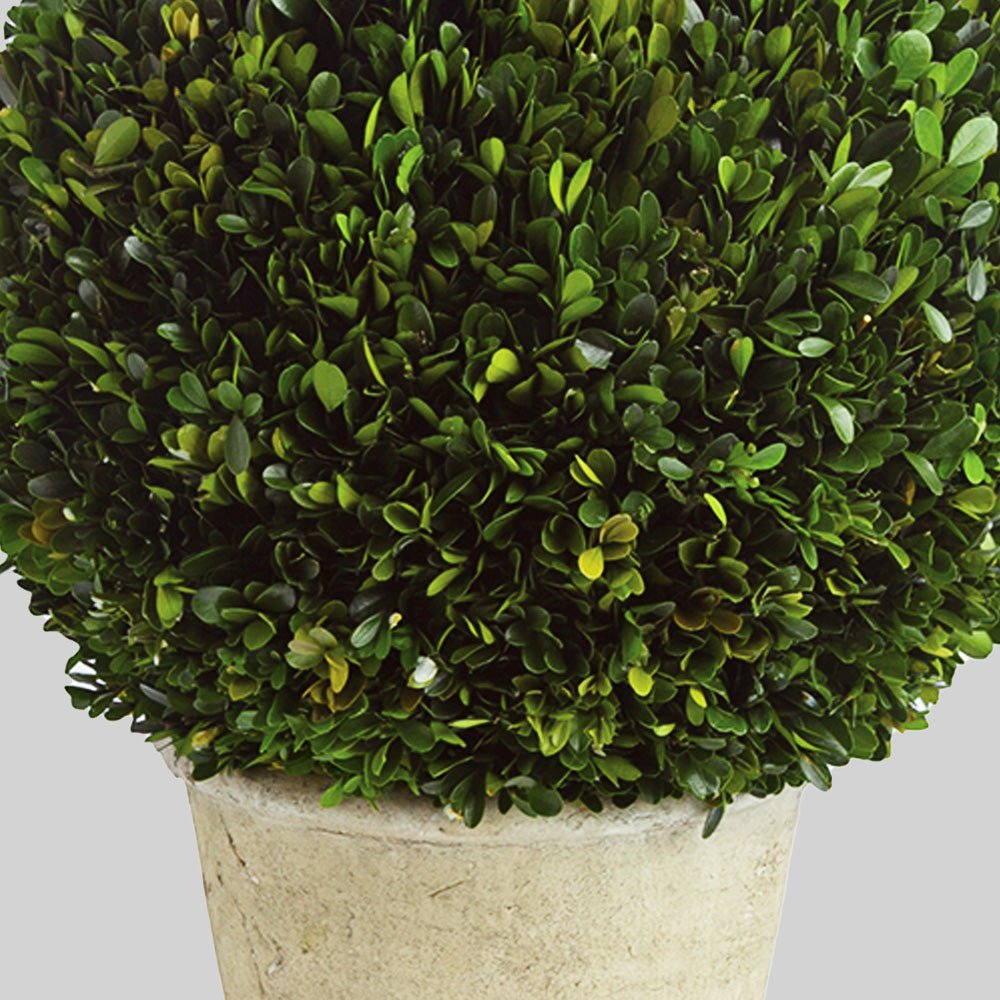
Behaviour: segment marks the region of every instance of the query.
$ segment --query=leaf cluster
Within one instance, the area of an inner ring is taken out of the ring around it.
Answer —
[[[478,822],[489,798],[534,815],[694,793],[719,814],[737,793],[768,795],[806,780],[827,788],[832,765],[887,756],[892,732],[918,728],[964,655],[983,656],[1000,637],[996,487],[1000,468],[997,124],[1000,2],[814,0],[258,0],[39,0],[11,10],[0,92],[0,543],[40,616],[79,645],[69,664],[73,704],[175,743],[199,776],[258,765],[329,776],[327,804],[404,785]]]

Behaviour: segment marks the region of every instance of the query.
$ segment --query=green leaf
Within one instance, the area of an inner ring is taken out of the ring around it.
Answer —
[[[559,211],[565,213],[565,204],[563,200],[563,195],[564,169],[561,159],[556,159],[551,165],[548,178],[549,190],[552,199]]]
[[[899,89],[908,88],[922,76],[930,67],[933,57],[933,46],[929,37],[920,30],[911,29],[894,36],[888,45],[888,60],[896,68],[897,74],[894,86]]]
[[[227,233],[236,234],[242,234],[251,231],[251,224],[243,217],[235,214],[223,213],[216,217],[216,223],[220,229]]]
[[[793,32],[791,26],[784,24],[772,28],[765,37],[764,46],[765,58],[771,67],[777,69],[785,59],[789,52],[793,41]]]
[[[980,301],[985,295],[988,289],[983,258],[977,257],[973,262],[969,270],[966,281],[966,286],[969,297],[976,302]]]
[[[517,377],[521,372],[521,367],[516,355],[509,348],[499,348],[492,356],[484,377],[488,383],[499,383]]]
[[[382,513],[384,518],[389,525],[401,533],[408,534],[416,532],[420,529],[421,517],[420,512],[412,505],[402,502],[393,502],[383,506]]]
[[[525,797],[529,806],[540,816],[551,817],[559,814],[562,810],[563,802],[561,795],[556,790],[547,788],[540,784],[536,783],[528,789]]]
[[[813,358],[823,356],[835,348],[835,344],[823,338],[817,337],[807,337],[800,340],[797,346],[800,353],[804,356]]]
[[[872,187],[879,188],[891,178],[893,171],[892,164],[888,161],[883,160],[871,163],[860,170],[852,179],[845,190],[850,190],[863,187]]]
[[[755,346],[751,337],[745,335],[735,339],[730,347],[730,358],[736,373],[741,379],[745,376],[754,354]]]
[[[814,394],[814,398],[824,407],[830,419],[836,433],[842,442],[849,445],[853,442],[855,435],[854,419],[851,410],[841,402],[819,394]]]
[[[561,300],[563,304],[570,303],[589,295],[593,289],[593,280],[588,272],[577,269],[569,272],[564,281],[561,293]]]
[[[816,761],[804,753],[800,758],[801,770],[808,781],[823,791],[829,790],[832,785],[832,779],[828,769],[825,764]]]
[[[616,787],[620,781],[633,782],[639,779],[642,775],[642,771],[624,757],[618,755],[610,754],[602,757],[598,756],[594,758],[598,768]]]
[[[951,497],[949,502],[964,512],[976,517],[982,517],[991,513],[996,506],[997,496],[993,489],[986,485],[978,485],[966,489]]]
[[[970,48],[965,48],[960,50],[950,59],[945,68],[942,90],[946,96],[951,97],[959,93],[970,81],[979,64],[979,56],[977,50]]]
[[[319,137],[325,148],[338,158],[345,158],[351,153],[352,147],[349,133],[337,116],[332,112],[326,109],[314,108],[306,111],[306,121],[308,125]]]
[[[376,639],[382,627],[385,616],[381,611],[368,617],[357,626],[353,632],[350,639],[351,643],[356,649],[360,649],[368,645]]]
[[[273,623],[261,618],[247,624],[244,628],[241,637],[244,646],[249,650],[259,650],[268,644],[277,633]]]
[[[987,477],[985,465],[981,457],[973,451],[965,451],[963,458],[963,471],[967,478],[971,483],[976,484],[983,482]]]
[[[592,315],[603,307],[604,303],[601,298],[594,296],[588,296],[565,305],[560,314],[560,324],[564,326],[571,324]]]
[[[994,646],[992,638],[986,630],[974,630],[968,634],[959,636],[957,645],[962,654],[971,658],[980,659],[988,657],[992,653]]]
[[[658,459],[657,467],[662,474],[669,479],[678,481],[682,481],[689,478],[694,474],[692,469],[683,462],[678,459],[669,456],[665,456]]]
[[[926,107],[917,108],[914,118],[914,130],[917,143],[922,150],[932,156],[939,158],[943,157],[944,147],[944,139],[942,127],[940,121],[933,111]]]
[[[238,415],[234,415],[227,429],[225,440],[225,462],[230,471],[235,475],[243,473],[249,466],[251,450],[251,444],[248,432],[242,420]]]
[[[703,495],[705,500],[724,528],[728,525],[728,518],[724,507],[720,501],[713,495],[707,493]]]
[[[320,798],[320,805],[324,808],[332,808],[337,806],[343,801],[345,794],[342,783],[338,782],[325,790]]]
[[[952,141],[947,162],[948,166],[957,167],[976,162],[997,150],[998,124],[991,116],[979,116],[964,123],[957,131]]]
[[[141,129],[137,119],[125,116],[117,119],[104,129],[97,143],[93,163],[97,168],[118,163],[130,155],[138,146],[141,136]]]
[[[339,103],[341,92],[341,82],[334,72],[324,71],[317,74],[310,84],[307,96],[308,109],[332,109]]]
[[[599,33],[602,32],[609,22],[614,18],[618,8],[619,0],[587,0],[588,13],[595,27]]]
[[[929,459],[949,459],[960,455],[977,440],[981,431],[975,420],[970,416],[966,416],[951,426],[934,435],[924,446],[921,450],[921,454]]]
[[[980,200],[969,204],[963,212],[958,224],[958,229],[969,229],[988,223],[993,219],[995,208],[995,203],[985,200]]]
[[[336,410],[346,399],[348,392],[348,382],[342,370],[336,365],[325,360],[319,360],[313,367],[313,386],[325,409],[329,412]]]
[[[403,72],[393,80],[389,87],[388,96],[390,104],[397,116],[404,124],[413,127],[415,123],[415,116],[410,97],[407,75]]]
[[[47,367],[62,367],[64,363],[61,358],[45,347],[28,341],[22,341],[11,345],[6,348],[6,356],[9,361],[30,366]]]
[[[589,159],[582,162],[575,172],[569,183],[566,199],[567,212],[572,212],[590,177],[593,161]]]
[[[680,110],[675,97],[671,94],[659,96],[652,104],[646,116],[646,125],[649,131],[649,144],[660,142],[668,136],[675,128],[680,118]]]
[[[431,581],[426,589],[426,595],[432,597],[446,590],[449,585],[463,573],[464,569],[461,565],[444,570],[436,575]]]
[[[427,753],[434,747],[436,740],[431,727],[414,719],[400,720],[396,725],[397,733],[406,745],[418,753]]]
[[[748,457],[740,463],[743,468],[758,471],[776,467],[783,461],[788,447],[783,443],[774,443],[763,448]]]
[[[505,146],[502,140],[496,137],[491,137],[482,141],[480,145],[480,158],[483,164],[495,177],[499,175],[505,161],[506,153]]]
[[[908,451],[904,451],[904,456],[933,495],[940,496],[943,492],[943,485],[932,463],[924,456]]]
[[[199,619],[207,624],[220,625],[224,623],[220,613],[223,609],[239,607],[243,599],[241,593],[234,588],[215,586],[203,587],[196,591],[192,597],[192,610]]]
[[[936,338],[942,342],[947,343],[953,340],[953,332],[949,321],[946,316],[935,307],[925,300],[921,304],[926,318]]]
[[[891,290],[887,283],[878,276],[865,272],[858,271],[844,273],[831,277],[830,282],[838,288],[850,294],[874,303],[880,303],[886,301],[890,296]]]

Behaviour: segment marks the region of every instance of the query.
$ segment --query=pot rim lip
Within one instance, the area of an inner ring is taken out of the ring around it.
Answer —
[[[320,834],[370,837],[378,840],[411,843],[492,846],[536,845],[541,843],[604,839],[621,835],[639,835],[667,828],[700,833],[710,807],[690,794],[678,799],[667,798],[655,804],[638,801],[623,809],[608,801],[603,812],[597,814],[577,803],[565,803],[557,817],[530,817],[513,808],[503,815],[491,798],[481,823],[472,829],[465,826],[460,817],[405,788],[391,789],[377,800],[375,807],[363,798],[349,797],[333,808],[320,806],[318,799],[330,782],[323,774],[294,776],[264,768],[222,773],[196,782],[191,777],[191,762],[175,755],[169,738],[155,744],[171,772],[186,783],[188,794],[215,800],[220,807],[236,807],[259,816],[269,826],[303,825]],[[726,816],[769,803],[779,809],[778,800],[796,813],[804,786],[786,786],[780,793],[762,798],[740,793],[726,809]],[[727,826],[724,816],[719,831]]]

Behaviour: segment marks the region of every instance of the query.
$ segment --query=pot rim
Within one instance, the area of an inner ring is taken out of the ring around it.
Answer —
[[[222,772],[208,779],[193,781],[190,760],[176,757],[169,738],[155,744],[172,773],[186,782],[189,794],[206,795],[261,816],[269,825],[307,825],[320,834],[372,837],[384,841],[433,844],[473,843],[479,846],[506,846],[601,839],[622,835],[640,835],[672,826],[680,833],[693,829],[700,833],[710,807],[691,795],[654,804],[638,801],[622,809],[607,800],[604,812],[596,813],[577,803],[566,803],[556,817],[531,818],[514,808],[501,815],[495,801],[490,798],[481,824],[468,829],[457,815],[402,787],[388,790],[374,805],[362,798],[349,797],[333,808],[320,806],[319,797],[331,782],[324,774],[293,776],[274,769],[256,768],[234,772]],[[781,798],[783,803],[800,796],[804,786],[788,786],[779,794],[761,798],[748,794],[738,795],[726,810],[727,816]],[[719,831],[727,824],[724,816]]]

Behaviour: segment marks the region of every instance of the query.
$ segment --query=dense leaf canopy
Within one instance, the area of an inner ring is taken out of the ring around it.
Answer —
[[[983,656],[1000,637],[995,518],[1000,450],[998,400],[998,2],[897,3],[844,0],[429,0],[42,0],[12,10],[0,89],[0,327],[5,352],[0,419],[0,540],[40,616],[80,645],[69,664],[74,704],[175,742],[200,777],[257,764],[329,775],[328,803],[405,784],[479,822],[488,798],[534,813],[692,793],[713,807],[710,828],[735,793],[769,794],[807,779],[826,788],[832,764],[887,755],[892,731],[918,728],[963,655]]]

